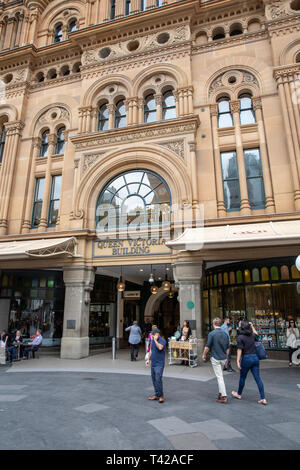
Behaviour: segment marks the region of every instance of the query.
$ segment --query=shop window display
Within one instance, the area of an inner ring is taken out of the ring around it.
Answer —
[[[217,274],[218,285],[215,289],[212,285],[208,290],[208,297],[210,301],[207,307],[209,311],[206,316],[211,319],[216,316],[230,316],[233,325],[232,340],[235,345],[238,324],[241,319],[245,318],[254,323],[261,339],[267,349],[273,349],[277,350],[286,349],[286,333],[289,320],[292,319],[300,326],[300,273],[294,264],[295,260],[291,258],[265,260],[263,264],[256,261],[250,261],[242,263],[230,264],[230,275],[225,266],[206,271],[207,278]],[[234,270],[236,277],[236,284],[232,284],[232,274]],[[223,284],[219,281],[223,278]]]
[[[9,282],[12,288],[10,289],[3,289],[3,285],[7,284],[8,275],[3,273],[1,279],[1,297],[10,298],[10,310],[8,316],[8,326],[9,332],[14,332],[18,329],[20,329],[24,337],[30,337],[35,333],[37,328],[42,329],[43,342],[43,346],[50,346],[59,345],[61,341],[63,326],[64,292],[62,276],[62,272],[58,272],[54,275],[51,271],[51,277],[48,278],[40,276],[38,272],[33,272],[25,271],[21,274],[17,273],[9,276]],[[49,286],[54,286],[50,290]],[[48,285],[48,287],[40,287]]]

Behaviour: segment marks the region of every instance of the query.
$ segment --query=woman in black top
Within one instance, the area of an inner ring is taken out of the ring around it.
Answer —
[[[241,326],[238,338],[237,349],[237,366],[240,371],[240,379],[238,392],[233,391],[232,394],[235,398],[240,399],[242,398],[242,393],[249,370],[251,370],[253,376],[257,384],[259,390],[260,396],[259,404],[267,405],[264,392],[264,386],[260,377],[259,366],[259,359],[256,353],[255,341],[258,341],[258,334],[252,323],[245,321],[241,321]]]

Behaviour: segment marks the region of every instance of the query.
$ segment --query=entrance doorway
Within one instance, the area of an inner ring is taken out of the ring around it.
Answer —
[[[170,338],[168,337],[173,336],[177,328],[180,323],[180,315],[178,297],[178,293],[171,293],[171,297],[168,295],[162,299],[153,315],[153,324],[157,325],[165,339]]]

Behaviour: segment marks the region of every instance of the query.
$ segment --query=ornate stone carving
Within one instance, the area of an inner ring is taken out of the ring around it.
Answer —
[[[117,132],[110,136],[108,135],[99,136],[99,137],[76,142],[76,140],[73,140],[76,150],[81,150],[96,147],[100,147],[106,145],[113,145],[132,142],[149,139],[156,138],[168,135],[175,135],[194,132],[197,130],[198,124],[195,120],[194,122],[190,122],[179,124],[172,126],[164,126],[160,128],[148,129],[144,128],[140,130],[132,131],[128,132],[128,128],[125,132]]]
[[[274,20],[279,19],[290,16],[290,15],[295,14],[295,10],[294,12],[290,7],[290,3],[291,2],[287,1],[278,0],[272,3],[271,3],[266,6],[266,16],[268,20]]]
[[[103,155],[106,153],[104,152],[99,152],[95,154],[92,154],[84,155],[83,165],[82,170],[82,176],[86,173],[89,168]]]
[[[180,140],[176,140],[169,142],[159,142],[158,145],[162,146],[173,152],[177,155],[182,159],[184,160],[184,140],[182,139]]]
[[[83,219],[84,215],[84,210],[82,209],[77,209],[73,210],[70,214],[70,220],[81,219]]]
[[[65,108],[58,106],[51,108],[42,114],[39,119],[37,123],[38,126],[49,125],[49,123],[54,123],[57,121],[62,121],[60,120],[69,121],[70,119],[69,113]]]
[[[255,85],[259,88],[259,84],[255,76],[251,73],[247,71],[236,69],[237,70],[227,71],[217,77],[211,84],[209,90],[209,95],[213,94],[217,89],[224,87],[228,87],[233,90],[242,83],[250,83]]]

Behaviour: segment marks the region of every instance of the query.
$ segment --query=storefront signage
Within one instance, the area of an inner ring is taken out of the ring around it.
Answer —
[[[140,299],[140,291],[124,291],[123,294],[123,298],[128,299]]]
[[[100,257],[118,257],[139,256],[148,255],[171,254],[171,249],[166,246],[166,242],[170,240],[166,238],[146,238],[141,237],[136,239],[110,239],[94,241],[93,248],[93,257],[99,258]]]

